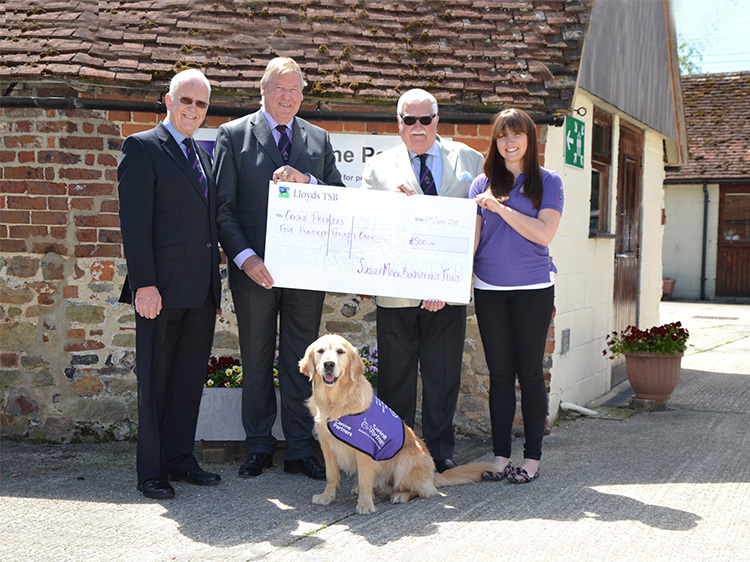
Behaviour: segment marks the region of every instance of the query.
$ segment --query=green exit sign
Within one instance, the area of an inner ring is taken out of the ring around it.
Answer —
[[[585,123],[578,119],[567,116],[565,118],[565,136],[564,140],[565,146],[565,164],[583,169],[584,165],[584,150],[585,128]]]

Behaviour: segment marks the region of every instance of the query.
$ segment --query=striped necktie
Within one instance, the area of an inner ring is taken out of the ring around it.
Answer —
[[[438,195],[433,177],[426,162],[428,154],[421,154],[417,156],[420,160],[420,175],[419,173],[420,187],[425,195]]]
[[[197,178],[200,185],[204,191],[204,197],[208,199],[208,183],[198,160],[197,154],[194,148],[192,140],[188,137],[182,141],[186,148],[186,153],[187,159],[193,170]]]
[[[291,146],[291,142],[287,134],[287,129],[285,125],[279,125],[275,128],[279,131],[281,135],[278,143],[278,147],[284,164],[288,164]]]

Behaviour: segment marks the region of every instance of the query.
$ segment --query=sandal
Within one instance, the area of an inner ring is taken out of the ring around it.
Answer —
[[[530,476],[526,470],[520,467],[506,476],[510,483],[522,484],[531,482],[536,479],[540,476],[540,472],[538,469],[533,476]]]
[[[514,471],[514,467],[511,461],[508,461],[505,467],[500,471],[489,471],[483,472],[482,477],[481,477],[483,481],[501,481]]]

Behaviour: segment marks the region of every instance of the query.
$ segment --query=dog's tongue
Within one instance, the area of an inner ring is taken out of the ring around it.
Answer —
[[[331,373],[325,373],[324,375],[324,379],[325,381],[330,383],[331,382],[334,380],[334,375]]]

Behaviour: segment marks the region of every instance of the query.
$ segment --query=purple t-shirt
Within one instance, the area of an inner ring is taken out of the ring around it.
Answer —
[[[404,424],[400,417],[383,402],[374,396],[370,406],[364,413],[345,416],[328,422],[328,427],[333,436],[360,451],[367,454],[377,461],[388,460],[402,449],[405,437]]]
[[[474,260],[474,274],[485,283],[503,287],[514,287],[546,283],[550,282],[550,272],[558,272],[551,260],[548,247],[530,241],[522,236],[506,223],[498,214],[477,206],[477,214],[482,217],[482,229],[479,243]],[[541,168],[543,191],[540,209],[551,208],[562,213],[564,200],[562,181],[557,173]],[[517,179],[505,205],[528,216],[536,217],[539,210],[534,208],[531,201],[523,194],[522,187],[526,177],[522,173]],[[475,179],[470,188],[469,198],[473,198],[485,191],[489,185],[489,179],[483,174]]]

